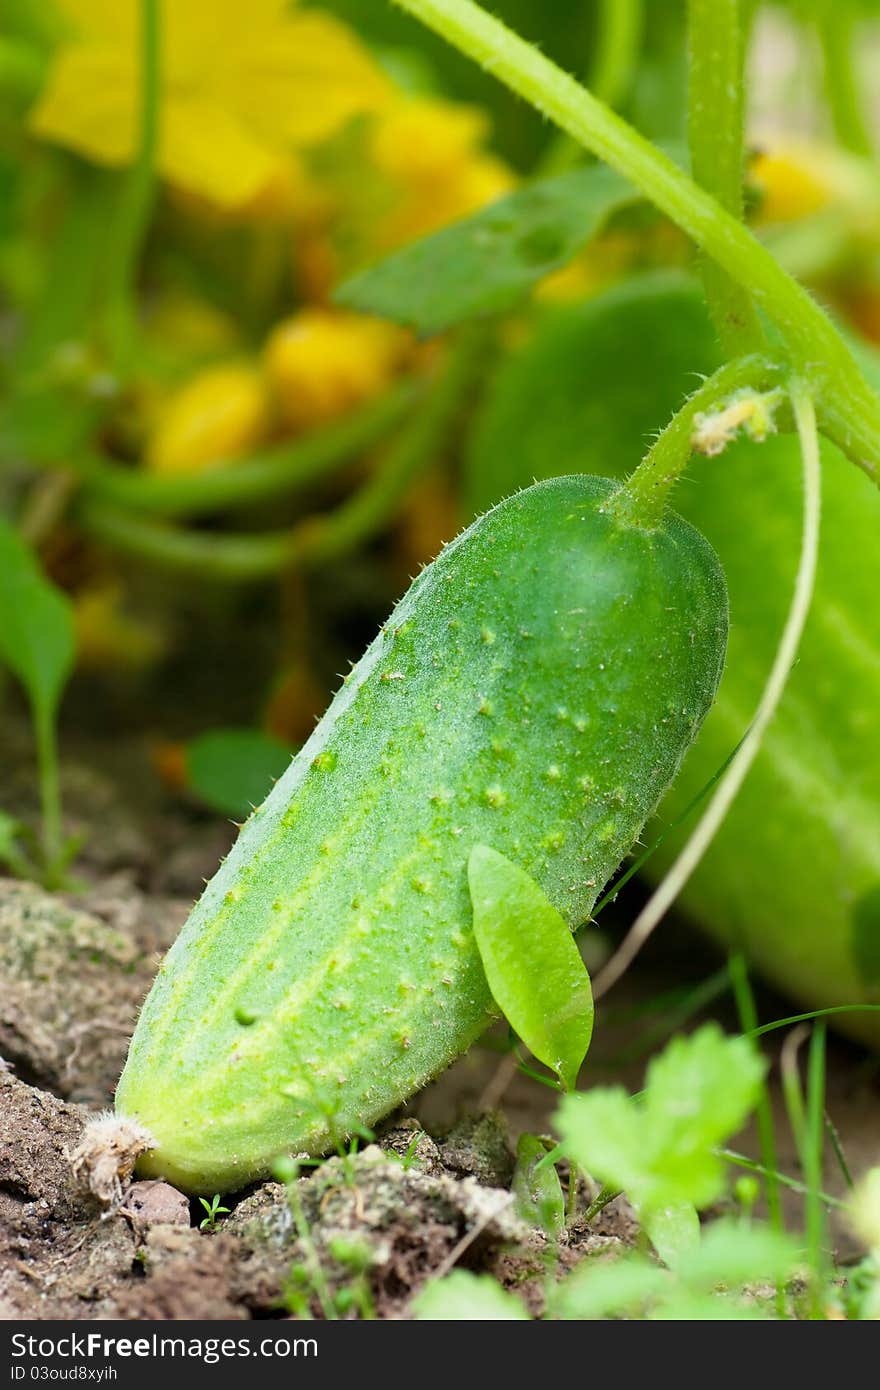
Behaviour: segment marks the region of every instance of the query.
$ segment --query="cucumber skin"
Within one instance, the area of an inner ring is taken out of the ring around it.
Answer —
[[[622,528],[602,510],[615,486],[602,479],[575,477],[539,484],[507,500],[471,527],[417,578],[266,802],[254,812],[163,963],[141,1016],[117,1093],[117,1111],[144,1124],[157,1142],[139,1168],[193,1192],[231,1191],[264,1174],[280,1152],[325,1152],[358,1127],[371,1124],[444,1068],[484,1030],[493,1009],[471,930],[466,865],[472,844],[486,842],[531,872],[572,927],[581,923],[668,785],[711,704],[723,664],[727,625],[726,587],[715,555],[701,536],[672,513],[659,529]]]

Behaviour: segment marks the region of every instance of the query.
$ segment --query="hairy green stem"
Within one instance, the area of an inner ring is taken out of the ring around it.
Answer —
[[[688,0],[689,102],[689,143],[694,181],[716,197],[720,205],[740,222],[743,217],[744,125],[743,73],[744,35],[742,0]],[[711,259],[703,259],[702,273],[708,303],[724,350],[732,356],[761,349],[765,335],[748,291]]]
[[[166,517],[198,516],[290,495],[347,462],[381,439],[416,404],[422,384],[407,380],[352,415],[301,438],[201,474],[186,476],[163,476],[140,469],[130,469],[91,459],[85,466],[84,496],[103,499],[138,511]]]
[[[155,177],[155,164],[159,138],[160,106],[161,26],[159,0],[140,0],[140,77],[141,81],[138,144],[135,159],[123,182],[107,255],[105,324],[111,361],[117,372],[124,373],[129,365],[134,339],[135,308],[134,304],[137,263],[152,205]]]
[[[462,335],[433,389],[370,480],[335,511],[324,516],[309,517],[284,530],[265,533],[229,535],[172,528],[141,517],[133,511],[95,497],[82,496],[75,511],[80,522],[91,533],[108,544],[167,568],[225,580],[261,579],[290,568],[315,568],[348,552],[382,527],[419,473],[426,469],[436,458],[458,416],[474,377],[486,358],[486,327],[481,324],[477,330]]]
[[[857,70],[857,39],[858,19],[851,7],[844,3],[823,12],[817,20],[817,27],[822,48],[825,88],[836,138],[844,148],[859,156],[870,156],[874,147],[865,109],[865,96],[860,87]]]
[[[876,483],[880,474],[880,400],[867,384],[850,351],[823,311],[744,225],[728,213],[672,161],[544,55],[470,0],[395,0],[399,5],[484,67],[628,179],[680,227],[737,282],[747,289],[781,332],[794,361],[822,404],[833,399],[837,441]]]
[[[692,454],[692,437],[695,419],[698,415],[711,412],[735,392],[747,387],[762,392],[776,385],[782,378],[786,367],[760,354],[752,354],[729,361],[706,380],[688,400],[658,437],[639,466],[616,494],[616,510],[622,519],[650,528],[660,522],[672,488],[684,471]]]

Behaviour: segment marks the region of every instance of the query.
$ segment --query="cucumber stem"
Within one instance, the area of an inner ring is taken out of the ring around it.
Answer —
[[[773,389],[782,378],[785,369],[783,365],[757,353],[727,363],[717,371],[689,398],[656,440],[637,469],[616,493],[612,506],[622,524],[653,528],[661,523],[671,490],[686,468],[692,454],[695,424],[699,416],[709,416],[728,401],[730,396],[747,388],[757,396]]]

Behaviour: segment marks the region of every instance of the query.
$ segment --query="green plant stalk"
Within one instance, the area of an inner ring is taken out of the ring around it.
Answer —
[[[689,108],[689,142],[693,179],[716,197],[720,205],[740,222],[743,218],[744,110],[743,58],[744,32],[742,0],[688,0]],[[732,356],[760,349],[765,336],[748,291],[710,259],[703,259],[702,272],[707,300],[725,352]]]
[[[746,290],[782,333],[790,354],[819,402],[821,423],[826,432],[876,483],[880,474],[880,400],[869,387],[850,351],[823,311],[750,232],[653,145],[540,52],[470,0],[394,0],[401,7],[480,64],[634,184]]]
[[[821,14],[816,21],[823,55],[825,88],[836,138],[844,148],[859,156],[870,157],[873,152],[872,136],[866,117],[863,94],[860,89],[856,68],[856,35],[858,20],[851,7],[846,4],[840,4]]]
[[[717,1149],[717,1154],[727,1162],[766,1179],[772,1178],[783,1187],[802,1196],[806,1195],[807,1189],[805,1184],[779,1171],[770,1171],[766,1166],[730,1149]],[[822,1191],[819,1196],[825,1207],[838,1210],[845,1210],[849,1203]]]
[[[825,1126],[826,1024],[820,1020],[814,1027],[810,1043],[807,1077],[807,1098],[802,1161],[807,1192],[805,1198],[805,1223],[809,1263],[812,1273],[811,1318],[816,1319],[822,1318],[822,1298],[825,1275],[825,1258],[824,1249],[825,1219],[821,1195]]]
[[[626,97],[633,77],[642,41],[644,24],[644,0],[598,0],[598,18],[596,48],[587,83],[598,99],[614,108]],[[548,177],[566,172],[582,161],[584,148],[563,131],[557,131],[540,158],[534,174],[538,177]]]
[[[364,487],[330,515],[307,518],[284,530],[251,534],[213,534],[170,527],[142,518],[136,512],[95,497],[82,496],[75,513],[81,524],[95,536],[114,547],[173,570],[224,580],[258,580],[294,567],[317,567],[346,553],[382,528],[416,477],[436,459],[458,417],[472,381],[486,358],[486,327],[480,324],[473,332],[463,334],[429,396],[390,451],[386,460]]]
[[[165,517],[198,516],[290,495],[339,467],[377,442],[412,408],[420,396],[420,385],[407,380],[342,421],[330,425],[303,438],[195,476],[163,476],[90,459],[84,466],[83,496],[103,499],[135,510]]]
[[[791,1130],[797,1151],[802,1154],[803,1150],[805,1130],[805,1116],[803,1096],[795,1048],[797,1043],[788,1052],[790,1038],[783,1049],[780,1064],[782,1090]]]
[[[696,417],[719,407],[735,392],[747,388],[763,392],[777,385],[786,373],[784,365],[759,354],[752,354],[729,361],[704,382],[689,398],[658,437],[642,461],[618,493],[618,506],[621,516],[649,527],[660,523],[671,490],[686,468],[692,454],[692,435]]]
[[[48,886],[55,888],[58,869],[63,857],[63,840],[60,786],[57,745],[53,710],[41,701],[33,707],[35,737],[38,763],[38,777],[41,803],[43,852],[45,859],[45,873]]]
[[[837,1128],[826,1111],[825,1116],[825,1131],[830,1142],[846,1185],[851,1191],[855,1185]]]
[[[756,1116],[768,1211],[772,1228],[779,1233],[785,1231],[778,1176],[778,1159],[772,1108],[766,1081],[762,1088],[756,1111]],[[742,956],[734,955],[729,960],[729,973],[742,1031],[745,1035],[754,1035],[758,1022],[756,1006],[748,975],[747,964]],[[777,1290],[777,1303],[781,1296]]]
[[[588,85],[597,98],[613,108],[621,104],[629,90],[641,45],[644,25],[644,0],[600,0],[597,45]]]
[[[134,300],[137,262],[152,206],[155,178],[155,164],[159,141],[161,54],[160,0],[140,0],[141,81],[138,146],[134,162],[124,179],[109,246],[106,285],[105,325],[111,361],[117,373],[124,374],[132,353],[136,312]]]

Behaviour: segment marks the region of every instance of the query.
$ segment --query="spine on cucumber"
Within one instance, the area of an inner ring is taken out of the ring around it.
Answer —
[[[530,872],[573,928],[582,922],[674,775],[712,701],[723,661],[727,624],[726,590],[718,561],[702,536],[672,514],[653,530],[620,524],[610,503],[616,485],[580,475],[537,485],[501,503],[449,546],[416,580],[265,803],[254,812],[166,958],[143,1009],[117,1093],[117,1112],[144,1125],[156,1143],[140,1166],[194,1192],[229,1191],[264,1174],[281,1152],[325,1152],[354,1130],[371,1124],[439,1072],[480,1034],[492,1007],[471,929],[466,867],[473,844],[488,843]]]

